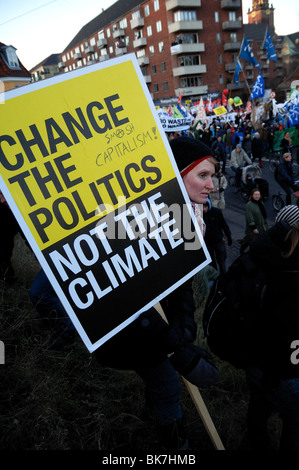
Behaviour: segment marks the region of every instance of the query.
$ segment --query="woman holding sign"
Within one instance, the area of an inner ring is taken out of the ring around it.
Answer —
[[[207,387],[213,384],[218,378],[218,370],[210,363],[210,355],[203,349],[192,344],[196,340],[197,328],[194,318],[195,308],[191,278],[161,301],[161,305],[167,318],[166,322],[155,308],[151,308],[99,347],[94,353],[98,361],[102,365],[118,369],[133,370],[141,377],[145,385],[146,404],[155,417],[161,436],[161,445],[164,449],[171,450],[188,449],[188,444],[182,422],[182,411],[180,401],[180,383],[177,372],[192,384],[198,387]],[[211,177],[214,173],[216,161],[213,157],[210,148],[198,140],[188,137],[179,137],[171,140],[170,144],[179,170],[188,194],[192,203],[199,226],[203,228],[201,205],[206,202],[209,192],[214,189]],[[47,290],[43,283],[43,291],[35,292],[35,304],[38,305],[38,297],[52,299],[56,296],[49,282]],[[65,314],[62,310],[58,316],[64,318]],[[48,299],[48,308],[51,309],[51,303]],[[63,308],[61,304],[57,302],[56,311],[59,305]],[[47,307],[43,302],[43,308]],[[150,287],[144,286],[145,290]]]
[[[175,450],[188,448],[188,442],[185,435],[182,422],[182,411],[180,403],[180,384],[177,371],[190,382],[199,387],[207,387],[213,384],[218,378],[218,370],[210,362],[210,356],[206,351],[192,344],[196,338],[197,327],[194,321],[195,306],[193,297],[192,278],[161,301],[161,305],[167,318],[168,324],[153,307],[142,314],[128,326],[105,343],[94,352],[100,364],[119,369],[128,369],[135,370],[144,381],[146,394],[146,404],[155,416],[161,436],[161,444],[164,449]],[[204,227],[202,216],[201,205],[206,202],[209,192],[214,189],[212,179],[217,161],[213,158],[211,149],[200,141],[189,137],[179,137],[171,140],[170,144],[179,170],[196,215],[200,227]]]

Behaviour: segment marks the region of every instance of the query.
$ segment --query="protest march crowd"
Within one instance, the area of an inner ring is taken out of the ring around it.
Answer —
[[[213,355],[207,346],[202,347],[195,344],[198,330],[203,326],[195,323],[194,313],[196,308],[194,295],[196,278],[205,278],[209,291],[217,279],[229,281],[235,270],[226,267],[226,244],[232,245],[232,234],[223,214],[228,173],[236,176],[236,184],[240,184],[241,176],[239,170],[255,163],[262,169],[267,156],[278,154],[278,181],[287,194],[286,206],[278,213],[274,226],[269,226],[260,187],[251,186],[244,212],[246,235],[240,247],[241,256],[246,254],[267,279],[262,305],[252,307],[261,315],[255,328],[250,330],[249,356],[241,367],[245,370],[250,399],[248,404],[247,429],[253,450],[267,450],[272,447],[267,430],[267,423],[272,411],[278,411],[283,423],[280,450],[299,450],[299,368],[296,352],[299,322],[298,310],[299,236],[299,206],[295,201],[299,193],[292,172],[292,161],[299,162],[299,133],[298,124],[290,128],[286,119],[280,115],[260,121],[260,127],[253,126],[250,114],[243,115],[238,110],[231,121],[215,117],[207,123],[195,121],[188,130],[167,132],[169,143],[211,258],[211,263],[161,301],[165,319],[153,308],[141,314],[138,318],[95,351],[94,355],[99,363],[112,368],[133,370],[143,379],[145,390],[145,408],[155,416],[162,448],[168,451],[189,449],[188,438],[185,432],[183,410],[180,402],[181,386],[178,373],[198,388],[212,387],[220,377]],[[75,340],[75,329],[42,269],[32,284],[29,294],[31,301],[42,318],[50,319],[53,324],[53,340],[48,348],[61,348]],[[6,282],[14,282],[14,271],[11,262],[15,236],[20,230],[3,196],[1,195],[1,224],[6,229],[1,231],[1,278]],[[205,309],[205,302],[199,307]]]

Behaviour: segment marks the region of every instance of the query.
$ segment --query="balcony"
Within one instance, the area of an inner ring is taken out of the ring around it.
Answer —
[[[94,51],[94,46],[90,46],[92,45],[88,46],[89,47],[85,48],[85,54],[93,53]]]
[[[229,63],[225,64],[225,71],[229,72],[230,73],[234,73],[236,68],[237,64],[236,62],[231,62],[233,63]]]
[[[139,66],[141,66],[148,65],[149,63],[149,57],[145,56],[143,57],[141,57],[137,59]]]
[[[99,39],[97,42],[97,45],[99,49],[100,49],[107,46],[107,39],[105,38],[101,38],[103,39]]]
[[[110,58],[109,54],[104,54],[99,57],[99,62],[103,62],[109,59]]]
[[[117,29],[113,31],[113,36],[114,40],[116,38],[122,37],[126,34],[125,33],[123,29]]]
[[[142,37],[142,38],[137,39],[133,41],[133,44],[134,48],[142,47],[147,45],[147,39]]]
[[[146,83],[151,83],[152,82],[151,75],[143,75],[143,77]]]
[[[82,59],[82,53],[80,52],[76,53],[75,53],[73,57],[75,61],[76,60]]]
[[[144,25],[144,18],[135,18],[130,21],[131,29],[135,29],[142,28]]]
[[[226,87],[228,90],[232,91],[237,90],[241,90],[245,89],[245,83],[243,82],[239,82],[238,85],[234,83],[227,84]]]
[[[227,9],[231,10],[241,8],[241,0],[222,0],[221,3],[221,8],[223,9]]]
[[[204,52],[205,50],[205,44],[203,43],[188,43],[184,44],[176,44],[172,46],[171,47],[171,55],[181,54],[190,53],[197,53]]]
[[[61,61],[63,62],[59,62],[58,65],[59,68],[62,68],[66,66],[65,62]]]
[[[201,30],[203,29],[203,25],[202,21],[198,20],[199,21],[182,21],[174,22],[168,25],[169,34],[170,33],[175,33],[181,31],[196,31]]]
[[[224,51],[239,51],[241,46],[241,42],[226,42],[228,43],[224,43]]]
[[[175,77],[188,75],[192,75],[206,73],[206,65],[192,65],[190,66],[184,66],[173,68],[173,76]]]
[[[204,85],[200,86],[196,86],[192,87],[180,88],[175,89],[175,95],[178,96],[179,96],[181,92],[183,96],[191,96],[200,95],[208,93],[208,87],[207,85]]]
[[[222,30],[227,31],[231,31],[239,29],[243,28],[242,27],[242,22],[241,20],[237,20],[235,21],[226,21],[222,23]]]
[[[176,10],[174,9],[182,8],[186,8],[190,7],[194,8],[202,6],[201,5],[201,0],[168,0],[166,3],[166,7],[167,11]]]
[[[122,55],[126,53],[127,53],[127,47],[115,47],[115,55],[117,56]]]

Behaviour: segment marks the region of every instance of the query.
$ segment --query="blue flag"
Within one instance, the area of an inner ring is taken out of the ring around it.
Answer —
[[[261,68],[259,64],[255,58],[251,48],[245,36],[244,36],[241,47],[241,50],[239,55],[240,57],[248,62],[252,63],[257,69],[260,69]]]
[[[298,101],[297,99],[293,101],[289,107],[288,111],[288,115],[289,123],[290,127],[294,126],[299,123],[299,99]]]
[[[274,61],[277,61],[277,57],[272,41],[272,40],[267,28],[264,41],[262,48],[265,49],[266,49],[267,54],[267,58]]]
[[[237,60],[237,64],[236,69],[234,75],[234,82],[237,86],[239,82],[239,73],[242,69],[241,65],[239,61],[240,60]]]
[[[254,85],[252,89],[252,92],[250,98],[251,99],[263,97],[265,92],[265,87],[263,78],[261,72],[257,77],[257,78]]]

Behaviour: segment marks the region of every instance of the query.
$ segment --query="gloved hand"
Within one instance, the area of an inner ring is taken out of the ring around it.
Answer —
[[[187,380],[198,387],[203,388],[213,385],[219,379],[219,370],[212,364],[208,361],[211,357],[208,352],[197,346],[189,344],[185,344],[183,347],[172,354],[169,359],[175,369]]]

